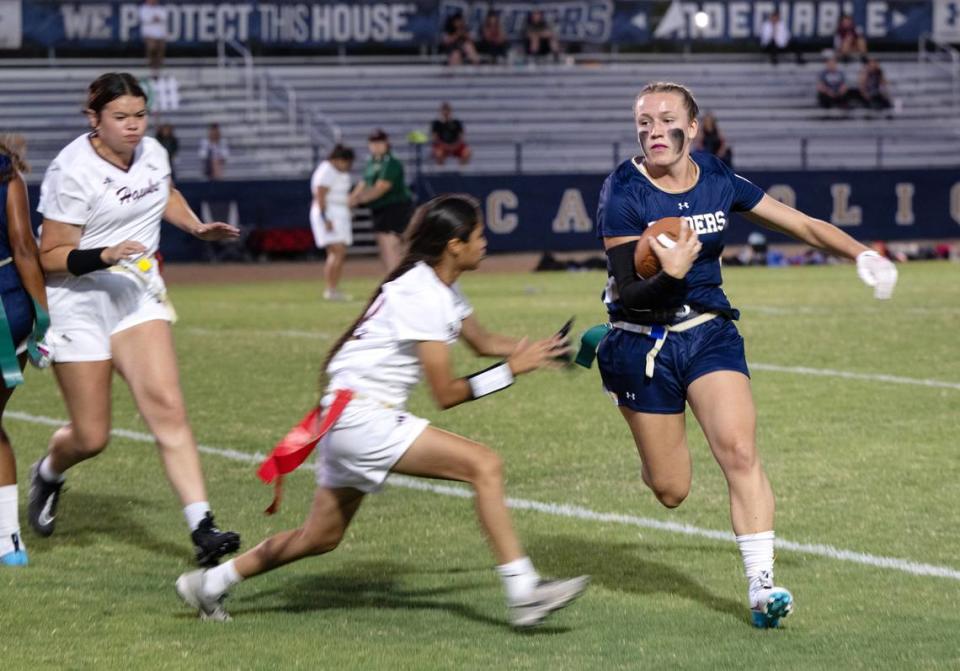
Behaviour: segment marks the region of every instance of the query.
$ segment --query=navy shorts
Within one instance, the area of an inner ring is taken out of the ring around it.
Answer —
[[[749,377],[743,340],[732,321],[723,317],[716,318],[683,332],[670,332],[655,360],[653,378],[645,377],[646,356],[656,341],[650,336],[615,328],[606,335],[598,346],[597,359],[604,387],[607,392],[614,395],[618,406],[625,406],[634,411],[661,414],[684,413],[687,387],[696,379],[708,373],[721,370],[738,371]]]

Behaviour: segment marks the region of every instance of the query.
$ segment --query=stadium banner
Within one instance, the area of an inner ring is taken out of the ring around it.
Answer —
[[[810,215],[840,226],[854,237],[865,241],[960,238],[960,172],[948,170],[895,170],[747,172],[743,174],[773,197]],[[441,175],[422,178],[421,198],[447,192],[468,192],[479,199],[485,211],[489,249],[494,252],[519,251],[568,251],[597,249],[599,244],[595,236],[595,219],[600,187],[606,175],[559,175],[476,176]],[[736,215],[725,237],[728,244],[743,244],[757,226]],[[785,236],[763,229],[769,240],[775,242],[789,240]]]
[[[832,222],[863,241],[960,239],[960,172],[945,170],[918,170],[746,172],[742,175],[764,189],[768,194],[815,217]],[[478,197],[485,212],[490,252],[547,251],[577,251],[600,249],[594,231],[599,192],[606,174],[489,175],[448,175],[422,177],[416,189],[422,201],[441,193],[464,192]],[[305,180],[259,181],[184,182],[177,185],[195,211],[209,220],[222,220],[239,226],[256,242],[256,232],[281,231],[289,234],[274,251],[302,252],[311,246],[308,217],[310,201],[309,182]],[[210,257],[208,245],[171,226],[163,227],[161,250],[169,260],[198,260]],[[736,215],[726,236],[728,244],[743,244],[757,227]],[[788,238],[763,229],[771,243]],[[30,186],[31,204],[38,201],[39,185]],[[34,211],[34,225],[40,225],[40,215]]]
[[[346,0],[197,2],[174,0],[160,3],[167,8],[168,42],[174,46],[202,47],[227,38],[258,46],[262,51],[349,46],[414,47],[435,46],[444,22],[451,13],[462,12],[475,36],[488,9],[496,7],[509,39],[521,41],[527,15],[533,7],[543,10],[562,42],[585,45],[658,46],[705,44],[755,48],[763,21],[776,7],[797,41],[819,47],[829,45],[841,15],[849,12],[872,45],[913,47],[922,33],[932,33],[947,40],[960,38],[960,0],[736,0],[732,1],[632,0],[541,0],[494,2],[486,0],[416,0],[404,1]],[[0,49],[38,48],[65,48],[104,52],[129,50],[140,43],[140,2],[62,2],[50,0],[0,1]],[[702,10],[709,20],[700,28],[693,17]]]

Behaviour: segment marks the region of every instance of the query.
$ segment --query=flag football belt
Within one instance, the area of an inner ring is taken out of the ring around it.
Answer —
[[[646,355],[645,376],[649,378],[653,378],[655,360],[662,348],[669,332],[683,332],[705,323],[720,315],[715,312],[707,312],[673,325],[642,325],[629,322],[617,321],[609,324],[614,328],[645,335],[651,338],[655,341],[653,346]]]
[[[178,319],[177,313],[168,297],[160,275],[156,259],[151,255],[144,255],[133,259],[123,259],[113,266],[109,266],[109,271],[126,273],[133,277],[149,295],[168,309],[172,323],[176,323]]]
[[[18,360],[17,343],[14,342],[10,324],[2,300],[0,300],[0,369],[5,387],[11,389],[23,383],[24,379]],[[41,356],[38,349],[38,343],[42,340],[50,324],[49,315],[37,301],[31,297],[34,310],[34,327],[27,341],[27,348],[31,361],[37,363]],[[0,269],[13,262],[13,257],[8,257],[0,261]],[[42,343],[39,347],[43,348]]]
[[[258,469],[257,475],[266,484],[274,482],[274,499],[264,513],[273,515],[279,508],[282,496],[282,485],[284,476],[293,471],[303,463],[319,442],[331,429],[355,395],[352,390],[339,389],[334,392],[334,399],[325,412],[319,405],[313,409],[279,441]]]

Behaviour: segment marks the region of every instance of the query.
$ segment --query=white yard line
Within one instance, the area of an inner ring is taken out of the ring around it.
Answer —
[[[550,503],[509,497],[508,504],[513,509],[534,511],[553,516],[624,525],[733,543],[733,535],[729,532],[701,528],[691,525],[617,513],[602,513],[575,505]],[[960,581],[960,569],[852,551],[821,544],[798,543],[780,538],[776,540],[776,546],[782,549],[875,567],[897,570],[911,575],[940,577]],[[388,481],[392,485],[440,495],[461,498],[471,498],[474,492],[462,486],[435,484],[429,481],[393,474]],[[235,450],[199,445],[200,452],[250,464],[259,463],[265,456],[259,453],[252,454]],[[43,425],[61,426],[66,420],[14,411],[5,413],[5,418]],[[139,442],[154,443],[154,438],[148,433],[114,428],[111,435]]]
[[[838,378],[878,382],[883,382],[960,390],[960,383],[932,379],[914,378],[875,373],[861,373],[830,369],[823,369],[795,366],[784,366],[759,362],[750,362],[749,367],[753,370]],[[223,337],[233,334],[269,337],[269,338],[282,337],[324,340],[329,340],[333,337],[330,333],[299,330],[256,330],[239,328],[235,329],[211,329],[200,327],[186,327],[182,331],[194,335],[209,335]]]
[[[330,340],[334,337],[329,333],[318,331],[311,331],[290,329],[282,330],[261,330],[238,328],[212,329],[200,327],[186,327],[181,330],[190,335],[214,336],[221,337],[233,335],[274,338],[279,337],[299,338],[325,340]]]
[[[868,381],[922,386],[960,390],[960,383],[951,382],[933,379],[914,378],[875,373],[861,373],[830,369],[823,369],[794,366],[782,366],[773,364],[750,362],[749,367],[753,370],[796,374]]]

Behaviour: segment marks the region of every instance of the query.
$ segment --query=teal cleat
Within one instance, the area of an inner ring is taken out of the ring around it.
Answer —
[[[13,566],[18,567],[29,565],[27,552],[23,549],[19,549],[0,556],[0,566]]]
[[[13,533],[10,538],[13,546],[13,550],[0,556],[0,566],[24,566],[28,565],[28,556],[25,548],[21,543],[19,533]]]
[[[778,627],[781,619],[793,612],[793,598],[790,592],[783,588],[774,587],[768,589],[758,590],[762,593],[760,601],[756,602],[751,611],[753,625],[758,628],[765,629]]]

